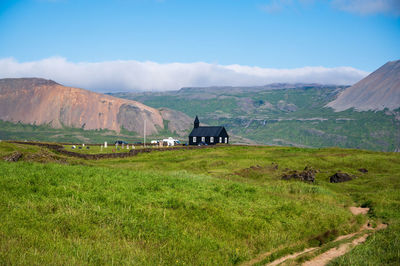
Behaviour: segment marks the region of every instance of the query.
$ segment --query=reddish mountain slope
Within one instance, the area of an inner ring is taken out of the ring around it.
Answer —
[[[387,63],[354,85],[346,89],[340,93],[336,100],[330,102],[327,106],[335,109],[335,111],[342,111],[350,108],[354,108],[359,111],[374,110],[382,110],[386,108],[393,110],[400,107],[400,60],[392,61]]]
[[[167,110],[160,111],[135,101],[118,98],[77,88],[65,87],[53,81],[34,78],[22,78],[20,79],[0,79],[0,119],[5,121],[18,122],[30,124],[49,124],[54,127],[60,127],[64,126],[88,129],[107,129],[119,132],[122,127],[130,131],[134,131],[140,134],[143,133],[144,120],[146,120],[146,132],[149,134],[157,133],[158,129],[164,129],[163,116],[168,116],[171,125],[180,125],[180,128],[188,128],[191,122],[190,118],[179,112],[174,112]],[[172,131],[177,128],[170,128]]]

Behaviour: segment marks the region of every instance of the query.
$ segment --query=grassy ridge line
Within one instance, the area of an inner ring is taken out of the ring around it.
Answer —
[[[75,157],[86,159],[95,160],[101,159],[120,158],[124,158],[134,156],[141,153],[148,153],[156,151],[164,151],[183,150],[187,150],[209,148],[222,147],[222,145],[204,146],[183,146],[175,147],[153,148],[143,148],[127,150],[120,152],[110,153],[112,152],[104,153],[96,153],[100,151],[99,149],[85,153],[86,152],[75,152],[64,149],[69,146],[67,146],[54,143],[33,142],[29,142],[9,141],[9,143],[14,143],[22,145],[30,145],[44,147],[65,155]]]

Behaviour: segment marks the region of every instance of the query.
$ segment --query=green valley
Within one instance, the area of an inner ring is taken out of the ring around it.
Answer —
[[[340,112],[335,112],[330,108],[325,107],[326,104],[336,98],[337,94],[345,88],[344,86],[326,86],[313,84],[305,85],[276,84],[262,87],[221,87],[199,88],[184,88],[178,91],[166,92],[120,93],[111,94],[115,96],[135,100],[156,108],[165,107],[180,111],[192,117],[198,115],[202,123],[213,125],[224,125],[232,134],[243,137],[260,144],[306,147],[329,147],[334,146],[348,148],[355,148],[388,151],[394,151],[400,147],[400,110],[394,111],[370,111],[358,112],[351,109]]]

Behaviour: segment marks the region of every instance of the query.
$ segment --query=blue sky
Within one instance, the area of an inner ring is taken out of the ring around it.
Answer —
[[[36,0],[18,1],[0,0],[0,59],[10,59],[21,68],[21,64],[55,58],[70,64],[123,61],[145,62],[150,61],[158,64],[203,62],[213,65],[235,65],[275,69],[290,69],[321,66],[326,68],[351,67],[361,71],[371,72],[386,62],[392,60],[400,59],[400,0],[394,0],[235,0],[200,0],[196,1],[180,0]],[[8,65],[0,64],[0,76],[12,75]]]

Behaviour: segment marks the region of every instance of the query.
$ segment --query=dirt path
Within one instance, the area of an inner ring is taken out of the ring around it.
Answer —
[[[369,211],[370,209],[369,208],[357,207],[350,207],[349,209],[354,215],[358,215],[361,214],[366,215]]]
[[[362,226],[358,232],[352,233],[347,235],[343,235],[336,238],[333,242],[337,242],[343,240],[349,239],[363,232],[365,232],[363,235],[357,238],[350,242],[341,244],[337,247],[332,248],[325,252],[321,254],[302,264],[302,265],[307,266],[313,266],[326,265],[330,261],[336,258],[345,254],[349,251],[354,247],[366,241],[369,235],[374,231],[380,230],[385,228],[388,226],[385,224],[380,224],[375,228],[371,227],[368,222]],[[273,266],[278,265],[290,259],[295,259],[300,256],[306,253],[314,251],[320,248],[309,248],[299,252],[288,255],[278,259],[266,265]],[[260,262],[275,252],[275,250],[260,255],[256,258],[243,264],[244,265],[252,265]],[[354,207],[350,207],[349,210],[355,215],[366,215],[370,208]]]
[[[362,226],[358,232],[338,237],[334,242],[341,240],[350,238],[361,232],[366,231],[366,233],[350,242],[339,245],[339,247],[335,247],[321,254],[306,262],[301,265],[305,266],[313,266],[326,265],[330,261],[340,256],[342,256],[356,246],[366,241],[368,236],[374,231],[384,229],[388,226],[385,224],[380,224],[375,228],[371,227],[368,222]]]
[[[302,264],[304,266],[316,266],[325,265],[330,261],[334,259],[347,253],[350,249],[352,247],[362,243],[365,242],[369,234],[364,234],[364,235],[358,238],[354,239],[351,243],[347,243],[343,244],[336,248],[336,247],[331,249],[312,259]]]
[[[293,259],[296,258],[301,255],[314,250],[317,248],[310,248],[303,250],[303,251],[292,254],[286,256],[276,260],[269,264],[267,265],[272,266],[279,265],[281,263],[289,259]]]

